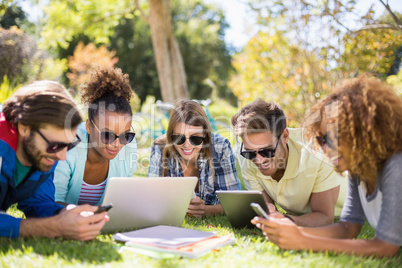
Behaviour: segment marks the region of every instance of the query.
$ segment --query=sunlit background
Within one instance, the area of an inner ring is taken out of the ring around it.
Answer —
[[[280,104],[288,117],[290,126],[300,126],[309,107],[319,99],[326,95],[343,80],[365,73],[370,73],[392,84],[398,92],[402,91],[402,75],[400,71],[402,51],[402,2],[398,0],[328,0],[324,1],[272,0],[171,0],[169,12],[172,31],[183,61],[188,97],[195,99],[212,99],[209,109],[213,118],[217,117],[225,124],[230,124],[230,118],[240,107],[259,97]],[[1,5],[0,62],[0,103],[9,97],[16,88],[36,79],[50,79],[59,81],[67,87],[79,103],[78,87],[88,80],[90,72],[98,66],[118,67],[129,74],[132,87],[137,96],[131,104],[134,111],[149,114],[155,109],[157,100],[172,101],[161,84],[161,79],[155,59],[155,51],[159,51],[158,45],[152,42],[152,28],[149,20],[151,7],[149,1],[141,0],[68,1],[50,0],[41,1],[3,0]]]

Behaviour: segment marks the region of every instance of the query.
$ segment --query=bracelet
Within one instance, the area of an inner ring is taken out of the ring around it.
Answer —
[[[289,216],[290,215],[284,214],[284,218],[285,217],[289,219],[294,223],[295,223],[294,219]]]

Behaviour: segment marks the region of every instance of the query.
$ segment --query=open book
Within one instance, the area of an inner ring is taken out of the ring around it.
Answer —
[[[112,236],[116,240],[126,242],[126,246],[136,248],[141,250],[137,252],[154,257],[156,255],[146,251],[152,251],[167,254],[179,255],[180,256],[192,258],[196,258],[207,253],[213,249],[218,248],[224,245],[234,243],[235,239],[231,236],[226,236],[218,237],[214,232],[206,232],[176,227],[160,225],[135,231],[123,233],[118,233]]]

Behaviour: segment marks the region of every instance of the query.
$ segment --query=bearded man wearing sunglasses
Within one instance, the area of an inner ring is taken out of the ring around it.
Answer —
[[[286,118],[281,108],[274,102],[268,103],[259,99],[242,108],[239,113],[232,118],[235,134],[241,138],[242,142],[238,147],[237,156],[245,186],[249,190],[255,190],[262,191],[273,217],[287,217],[300,226],[321,226],[334,222],[334,216],[340,215],[347,189],[347,180],[336,173],[330,165],[323,161],[322,157],[313,154],[303,142],[302,135],[302,129],[287,129],[286,124]],[[284,216],[275,210],[274,202],[287,212]]]
[[[68,239],[83,240],[93,239],[109,219],[106,212],[93,215],[97,207],[88,205],[65,208],[54,201],[55,188],[53,183],[54,171],[58,160],[65,160],[67,151],[75,147],[81,141],[76,135],[76,129],[82,119],[75,104],[67,92],[60,84],[50,81],[39,81],[18,90],[4,105],[3,110],[0,116],[0,236],[12,238],[33,236],[56,237],[63,237]],[[5,212],[9,207],[18,202],[18,209],[24,212],[27,219],[15,218]]]

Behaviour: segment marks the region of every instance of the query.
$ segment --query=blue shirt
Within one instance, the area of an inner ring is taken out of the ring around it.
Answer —
[[[5,121],[3,114],[0,114],[0,203],[0,237],[7,237],[12,238],[19,237],[19,233],[21,218],[15,218],[5,212],[13,204],[18,203],[18,209],[24,212],[26,217],[48,217],[56,214],[64,207],[54,202],[54,196],[55,190],[53,180],[54,170],[57,164],[56,162],[49,172],[42,172],[37,170],[33,171],[17,186],[15,186],[14,175],[16,167],[16,142],[18,135],[16,131],[9,122]]]
[[[70,204],[78,204],[80,194],[84,176],[85,166],[87,160],[88,140],[88,134],[85,127],[85,122],[78,125],[77,134],[80,138],[82,142],[68,152],[66,161],[60,161],[55,171],[54,183],[56,188],[55,198],[57,202],[62,202]],[[132,142],[124,146],[119,152],[114,159],[110,160],[107,178],[107,182],[111,177],[132,177],[137,165],[137,147],[135,139]],[[104,192],[103,194],[97,205],[103,204]]]
[[[212,133],[212,141],[213,163],[215,176],[212,175],[207,159],[203,158],[200,156],[197,162],[199,169],[199,192],[200,198],[204,201],[206,205],[215,205],[220,203],[215,192],[217,190],[240,190],[241,186],[236,171],[235,160],[230,142],[225,138],[216,134]],[[149,177],[162,177],[162,152],[160,146],[154,144],[152,148],[149,167]],[[183,171],[180,162],[180,158],[176,157],[168,160],[168,177],[184,177]]]

